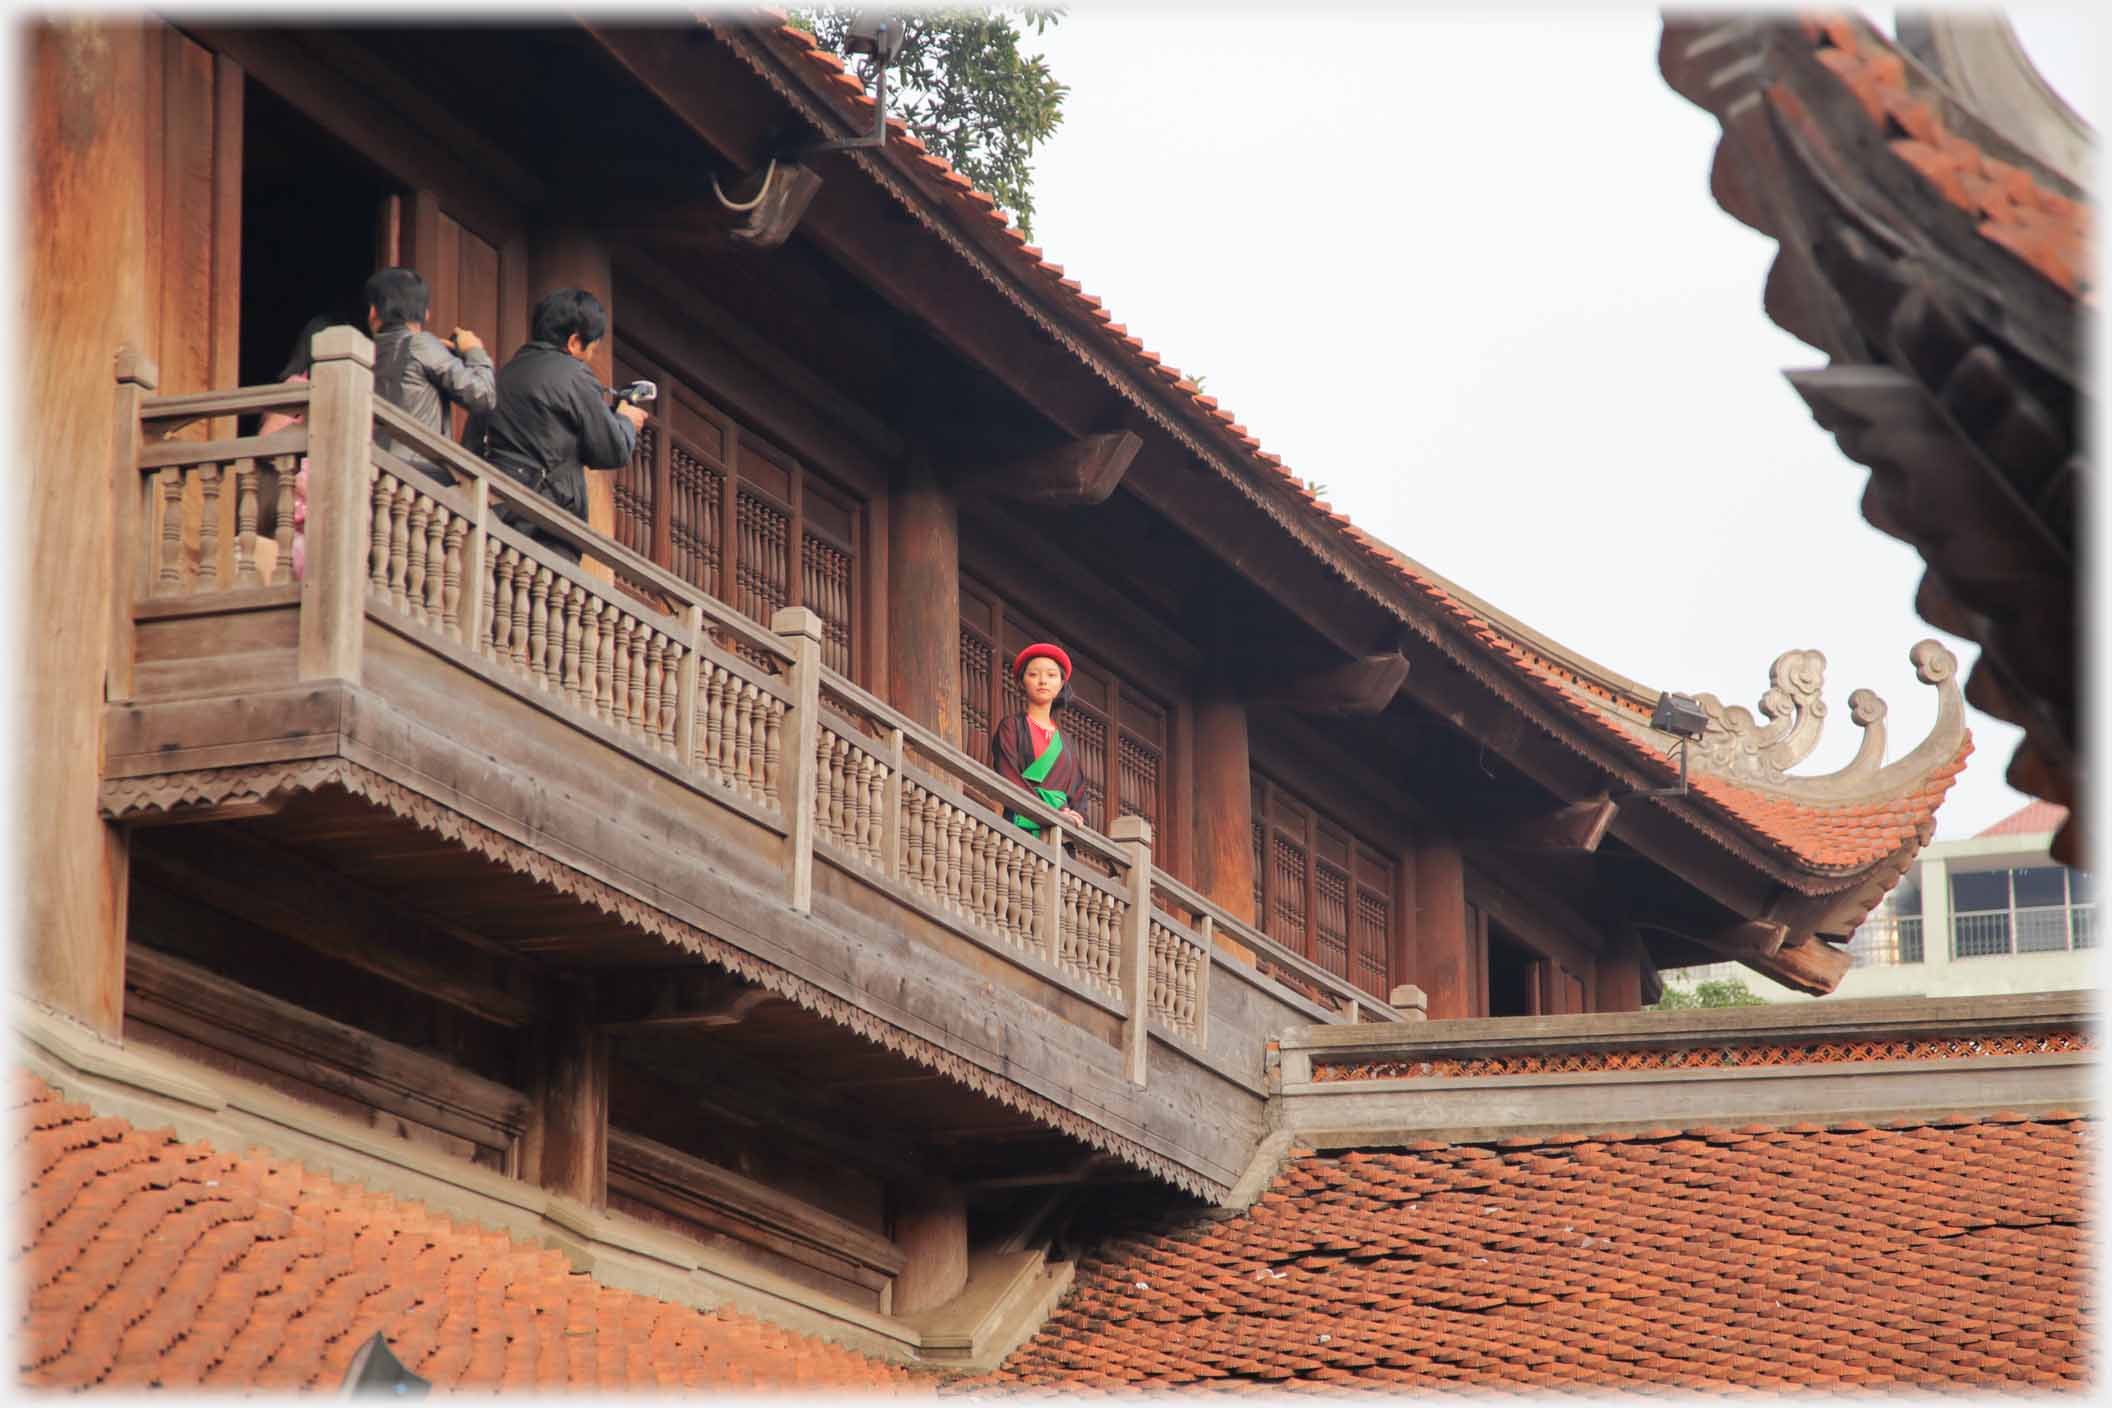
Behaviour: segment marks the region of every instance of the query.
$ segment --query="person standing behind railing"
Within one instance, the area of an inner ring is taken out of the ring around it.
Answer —
[[[472,330],[457,327],[449,341],[423,330],[430,304],[427,282],[413,269],[391,266],[369,277],[364,290],[368,327],[375,339],[374,391],[443,438],[448,435],[448,408],[457,404],[474,415],[491,411],[496,403],[494,363],[479,338]],[[375,443],[430,472],[443,483],[455,483],[453,474],[408,446],[398,449],[389,435],[377,429]]]
[[[471,426],[464,440],[494,465],[583,522],[587,519],[586,469],[617,469],[629,464],[648,413],[629,402],[610,408],[603,388],[588,365],[608,327],[607,311],[592,293],[571,287],[547,293],[535,306],[531,320],[531,339],[512,356],[497,377],[497,409]],[[501,505],[496,511],[501,519],[568,560],[578,562],[582,551],[569,541],[540,529],[524,516]]]
[[[301,456],[293,482],[291,500],[290,576],[297,581],[302,578],[305,564],[305,528],[308,484],[308,456]],[[279,382],[307,382],[313,363],[312,338],[321,331],[344,321],[326,314],[313,317],[302,327],[287,363],[278,376]],[[258,434],[266,437],[305,421],[305,415],[269,411],[261,417]],[[268,547],[276,552],[276,495],[272,496],[271,512],[259,524],[259,553]],[[263,559],[257,564],[266,581],[271,579],[274,569],[271,559]]]
[[[1068,748],[1053,719],[1053,710],[1068,701],[1068,681],[1072,667],[1067,653],[1051,643],[1033,643],[1021,651],[1011,666],[1027,700],[1025,711],[1001,719],[991,734],[991,755],[995,772],[1035,794],[1071,825],[1083,827],[1085,819],[1072,802],[1083,803],[1084,776],[1075,750]],[[1015,811],[1008,816],[1012,823],[1031,833],[1039,833],[1041,824]]]

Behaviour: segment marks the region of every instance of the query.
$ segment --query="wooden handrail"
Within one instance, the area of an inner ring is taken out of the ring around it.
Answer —
[[[1246,924],[1177,879],[1155,868],[1153,887],[1187,908],[1210,917],[1215,927],[1240,944],[1268,955],[1271,960],[1300,974],[1334,996],[1352,1001],[1384,1021],[1406,1021],[1395,1008],[1281,945],[1254,926]]]
[[[791,652],[775,634],[700,589],[603,534],[481,458],[417,422],[393,404],[377,399],[374,404],[375,420],[429,458],[485,483],[488,489],[543,530],[620,569],[630,579],[671,596],[686,605],[698,607],[712,627],[727,630],[749,645],[783,664],[791,661]]]
[[[161,423],[172,421],[186,423],[200,419],[274,411],[306,410],[313,390],[308,382],[288,382],[237,388],[233,390],[146,397],[141,401],[140,420],[161,430],[179,429],[181,425],[165,426]]]

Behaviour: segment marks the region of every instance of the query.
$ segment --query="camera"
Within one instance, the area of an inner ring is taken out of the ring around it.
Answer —
[[[642,406],[657,401],[657,384],[649,380],[637,380],[624,387],[615,389],[604,388],[604,394],[611,398],[612,402]]]

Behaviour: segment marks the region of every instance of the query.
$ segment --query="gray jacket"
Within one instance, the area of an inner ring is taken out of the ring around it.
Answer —
[[[497,403],[494,365],[487,351],[477,347],[458,355],[434,334],[397,325],[385,328],[375,335],[375,392],[439,435],[448,438],[447,408],[459,404],[473,414],[491,411]],[[439,469],[406,448],[398,452],[421,467]],[[386,449],[394,448],[391,436],[377,432],[376,443]],[[452,476],[439,470],[440,479],[453,483]]]

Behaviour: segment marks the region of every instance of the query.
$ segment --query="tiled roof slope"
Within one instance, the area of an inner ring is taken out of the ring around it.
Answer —
[[[1980,837],[2020,834],[2054,833],[2065,823],[2069,815],[2068,809],[2051,802],[2035,800],[2025,807],[1978,833]]]
[[[1084,1260],[1067,1300],[1041,1331],[976,1387],[986,1390],[1204,1384],[1229,1389],[1479,1387],[1519,1390],[1895,1389],[2083,1386],[2091,1348],[2081,1117],[1996,1115],[1871,1126],[1857,1123],[1510,1139],[1492,1146],[1417,1143],[1399,1151],[1297,1156],[1248,1214],[1130,1237]]]
[[[1626,757],[1671,779],[1677,769],[1603,712],[1608,704],[1645,721],[1652,703],[1617,696],[1585,676],[1575,663],[1553,658],[1477,612],[1441,578],[1336,512],[1191,379],[1159,358],[1055,263],[1045,260],[990,197],[926,147],[897,119],[889,119],[890,145],[901,154],[900,164],[986,251],[1013,266],[1026,284],[1098,329],[1105,348],[1183,404],[1196,428],[1219,438],[1263,477],[1306,502],[1317,524],[1461,629],[1495,664],[1556,701],[1601,742],[1612,740]],[[1793,803],[1719,779],[1697,788],[1707,803],[1761,843],[1806,866],[1825,872],[1858,872],[1931,835],[1936,807],[1964,762],[1968,746],[1909,795],[1872,806],[1827,806]],[[870,126],[874,102],[862,81],[810,34],[784,21],[783,11],[763,9],[756,33],[790,62],[818,71],[841,116],[860,131]]]
[[[263,1152],[233,1157],[64,1102],[41,1080],[18,1072],[13,1090],[22,1194],[14,1271],[27,1306],[19,1344],[21,1381],[30,1387],[336,1389],[359,1345],[379,1329],[401,1361],[437,1387],[471,1389],[906,1389],[927,1383],[907,1370],[735,1314],[707,1312],[609,1288],[571,1269],[563,1257],[316,1174]]]

